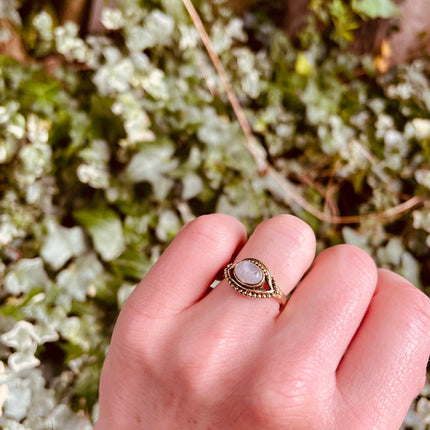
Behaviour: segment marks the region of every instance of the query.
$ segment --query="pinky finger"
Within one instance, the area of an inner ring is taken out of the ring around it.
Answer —
[[[350,428],[398,429],[401,424],[414,397],[418,395],[424,383],[426,367],[430,352],[430,299],[401,277],[387,270],[379,269],[378,274],[378,286],[363,320],[338,367],[337,374],[338,399],[346,410],[346,416],[356,417],[357,423],[351,423]]]

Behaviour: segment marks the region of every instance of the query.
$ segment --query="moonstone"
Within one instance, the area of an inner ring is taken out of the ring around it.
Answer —
[[[263,278],[263,273],[261,269],[254,263],[248,260],[245,260],[238,263],[235,267],[235,274],[238,280],[243,283],[249,285],[256,285],[262,282]]]

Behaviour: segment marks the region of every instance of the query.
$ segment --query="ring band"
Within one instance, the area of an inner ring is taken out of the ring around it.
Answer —
[[[238,292],[243,295],[256,298],[275,298],[279,303],[281,308],[287,303],[287,297],[277,285],[276,281],[271,275],[267,267],[260,261],[254,258],[247,258],[235,263],[228,264],[224,270],[224,276],[232,287]]]

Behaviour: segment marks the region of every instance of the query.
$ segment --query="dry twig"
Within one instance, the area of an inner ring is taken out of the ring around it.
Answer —
[[[183,0],[183,3],[187,10],[197,30],[213,64],[222,83],[234,112],[241,127],[245,135],[248,149],[255,160],[261,173],[265,171],[267,164],[266,158],[264,153],[260,148],[255,139],[248,121],[236,95],[231,85],[230,80],[217,54],[200,18],[191,1],[192,0]]]

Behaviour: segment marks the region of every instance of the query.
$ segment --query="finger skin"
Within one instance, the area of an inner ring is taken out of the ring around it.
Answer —
[[[115,326],[110,348],[103,367],[100,385],[100,421],[97,428],[103,429],[114,428],[119,430],[124,429],[142,428],[143,424],[136,421],[132,426],[133,419],[143,413],[142,403],[146,402],[149,394],[156,392],[158,383],[152,382],[151,375],[160,360],[160,352],[177,328],[181,313],[191,306],[203,296],[219,270],[229,262],[236,251],[246,239],[246,231],[240,222],[229,216],[220,214],[214,214],[197,218],[185,226],[125,303]],[[170,355],[166,353],[163,358],[168,362]],[[160,390],[164,388],[161,383]]]
[[[200,357],[200,362],[205,362],[205,386],[218,381],[229,372],[239,374],[248,359],[257,353],[265,339],[272,335],[273,325],[280,312],[279,303],[273,298],[258,299],[242,295],[234,290],[224,278],[216,288],[186,312],[184,316],[192,330],[185,331],[176,346],[175,353],[184,368],[190,368],[196,357]],[[298,218],[290,215],[279,215],[260,224],[240,251],[235,260],[239,261],[247,257],[257,258],[267,266],[280,287],[287,293],[294,287],[312,262],[315,251],[315,236],[310,227]],[[232,350],[237,358],[230,365]]]
[[[265,361],[257,385],[264,386],[266,380],[270,382],[264,391],[262,414],[269,417],[279,410],[287,411],[288,423],[284,428],[301,429],[309,428],[334,429],[336,414],[333,405],[333,397],[336,390],[336,369],[343,355],[361,322],[376,287],[377,270],[373,261],[363,250],[350,245],[339,245],[321,252],[307,274],[294,291],[285,308],[277,320],[265,348],[265,355],[271,359]]]
[[[247,257],[256,258],[265,264],[281,289],[286,295],[291,291],[312,263],[315,254],[316,242],[314,233],[307,223],[294,216],[285,214],[276,216],[261,223],[252,234],[235,259],[235,263]],[[265,321],[270,320],[279,315],[279,303],[273,298],[258,299],[244,296],[237,292],[228,284],[227,280],[223,280],[212,293],[201,302],[201,306],[205,308],[204,312],[208,312],[212,309],[222,309],[223,312],[234,311],[241,320]],[[268,314],[273,316],[268,318]]]
[[[236,250],[246,241],[246,232],[244,226],[233,217],[222,214],[212,214],[199,217],[187,224],[178,234],[156,263],[134,291],[127,303],[131,307],[140,309],[138,312],[157,318],[173,316],[191,306],[203,296],[221,268],[227,264]]]
[[[264,377],[264,371],[259,372],[268,364],[273,363],[272,357],[264,354],[280,311],[278,302],[273,298],[259,299],[244,296],[236,292],[224,279],[215,289],[183,314],[181,322],[186,328],[168,344],[175,359],[175,379],[200,399],[208,398],[208,392],[212,403],[222,403],[236,392],[243,391],[242,396],[237,396],[238,404],[228,413],[224,411],[227,418],[242,420],[236,415],[238,411],[245,410],[244,422],[248,422],[247,426],[238,424],[227,427],[232,429],[253,428],[272,429],[271,422],[277,423],[276,416],[272,415],[269,421],[262,419],[264,427],[257,426],[260,420],[254,412],[264,409],[258,400],[267,388],[267,380],[255,387],[250,381],[260,374]],[[312,262],[315,251],[315,236],[310,227],[298,218],[288,215],[281,215],[261,223],[241,249],[235,261],[239,261],[247,257],[253,257],[262,261],[268,268],[280,287],[287,293],[295,286]],[[255,426],[248,426],[253,413]],[[251,403],[252,407],[248,410],[246,406]],[[252,392],[248,387],[252,385]]]
[[[337,370],[338,401],[339,409],[344,411],[345,419],[355,418],[356,424],[346,427],[353,429],[371,428],[398,430],[414,397],[420,392],[425,380],[426,365],[430,354],[430,299],[400,276],[383,269],[378,269],[378,286],[364,319]],[[357,426],[361,416],[363,421]]]
[[[321,379],[323,370],[330,378],[334,373],[345,351],[359,326],[374,293],[377,281],[377,270],[375,264],[369,255],[357,247],[350,245],[338,245],[321,252],[315,261],[310,271],[298,286],[292,295],[282,315],[278,318],[277,327],[278,332],[274,339],[277,356],[281,362],[294,354],[310,358],[309,366],[314,365],[313,377]]]
[[[422,386],[429,349],[430,312],[428,299],[402,278],[386,271],[378,271],[376,291],[372,297],[372,277],[362,275],[375,270],[368,258],[348,247],[322,253],[311,271],[293,294],[282,314],[274,299],[254,299],[240,295],[223,281],[213,292],[206,294],[207,287],[219,271],[241,249],[237,260],[251,256],[264,262],[285,292],[294,285],[312,261],[315,240],[309,228],[295,217],[281,216],[264,222],[242,249],[245,238],[243,226],[230,218],[218,215],[199,219],[183,229],[171,246],[173,251],[167,250],[125,305],[118,320],[101,378],[99,420],[95,429],[138,430],[145,428],[157,430],[227,428],[234,430],[253,429],[358,429],[397,430],[413,397]],[[336,356],[332,363],[322,352]],[[330,373],[331,379],[318,377]],[[365,316],[359,321],[360,312]]]

